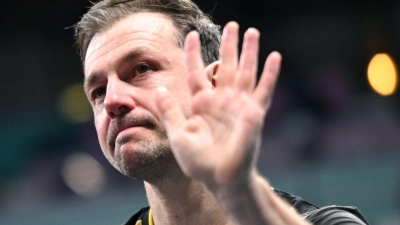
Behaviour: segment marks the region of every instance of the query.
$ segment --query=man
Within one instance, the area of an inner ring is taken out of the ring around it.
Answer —
[[[252,27],[245,32],[242,52],[239,60],[237,47],[239,26],[236,22],[226,24],[221,38],[217,27],[189,0],[105,0],[95,4],[76,26],[76,36],[84,67],[85,79],[84,87],[94,111],[96,128],[103,153],[113,166],[127,176],[144,180],[150,207],[145,207],[133,216],[126,224],[321,224],[365,224],[366,222],[356,209],[343,207],[327,207],[319,209],[297,197],[272,189],[268,183],[257,171],[255,165],[261,140],[261,133],[264,117],[268,110],[280,67],[281,55],[275,51],[268,56],[260,80],[256,86],[256,75],[259,32]]]

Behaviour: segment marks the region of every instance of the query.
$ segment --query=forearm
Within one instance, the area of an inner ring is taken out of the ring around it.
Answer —
[[[255,171],[251,176],[248,183],[234,187],[235,185],[229,187],[218,189],[213,191],[216,198],[221,207],[230,218],[232,220],[237,224],[250,224],[259,225],[263,224],[280,225],[309,225],[310,223],[299,216],[294,210],[290,209],[290,206],[275,194],[266,180],[257,173]]]

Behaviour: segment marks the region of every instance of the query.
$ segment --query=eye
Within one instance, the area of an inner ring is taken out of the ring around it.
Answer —
[[[146,64],[140,64],[142,65],[138,65],[136,69],[139,74],[143,74],[151,70],[152,69],[151,66],[150,66]]]
[[[103,87],[95,89],[92,93],[92,99],[95,100],[105,95],[106,93],[106,88]]]

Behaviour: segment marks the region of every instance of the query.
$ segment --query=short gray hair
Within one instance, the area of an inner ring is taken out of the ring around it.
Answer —
[[[170,17],[178,32],[178,45],[183,48],[185,37],[191,31],[195,31],[199,32],[200,36],[202,56],[204,64],[207,65],[218,60],[221,37],[220,27],[212,22],[211,18],[200,10],[197,5],[190,0],[103,0],[94,4],[75,26],[75,36],[78,49],[83,65],[88,46],[95,34],[107,30],[118,21],[134,13],[147,12],[155,12],[163,14]]]

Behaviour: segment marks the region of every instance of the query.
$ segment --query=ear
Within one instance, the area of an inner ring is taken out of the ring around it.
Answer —
[[[205,69],[207,76],[208,80],[211,82],[213,87],[216,87],[217,83],[217,71],[220,64],[220,61],[216,61],[206,66]]]

